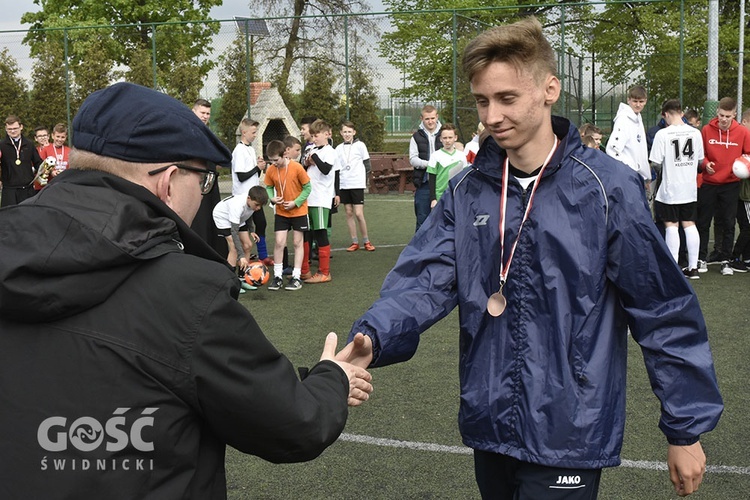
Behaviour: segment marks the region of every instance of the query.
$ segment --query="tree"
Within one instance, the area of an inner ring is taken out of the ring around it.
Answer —
[[[20,70],[17,61],[10,54],[8,48],[3,48],[0,52],[0,86],[3,92],[3,99],[0,99],[0,118],[4,124],[6,117],[10,115],[17,115],[25,122],[24,114],[27,112],[27,91],[25,81],[19,76]]]
[[[534,2],[517,5],[514,0],[385,0],[385,4],[395,14],[391,15],[393,30],[384,34],[380,43],[380,54],[401,71],[408,83],[404,88],[391,90],[394,96],[420,99],[435,102],[452,102],[454,69],[460,73],[461,53],[468,41],[487,28],[501,24],[509,23],[530,15],[536,15],[545,27],[553,26],[561,22],[560,7],[548,3]],[[586,6],[566,7],[566,16],[587,10]],[[397,12],[426,10],[432,9],[429,15],[401,14]],[[454,53],[454,37],[457,48],[456,68],[453,67]],[[475,10],[449,11],[453,9],[471,9]],[[434,12],[441,9],[449,10],[445,12]],[[508,9],[496,9],[506,5]]]
[[[60,122],[67,122],[66,111],[67,107],[66,98],[65,64],[64,57],[59,45],[52,44],[45,47],[38,56],[33,66],[31,81],[33,86],[29,94],[28,120],[36,126],[44,126],[51,127]]]
[[[96,40],[88,38],[84,38],[76,43],[78,49],[84,51],[88,54],[87,60],[73,60],[71,66],[73,77],[71,104],[72,109],[77,110],[88,95],[95,90],[103,88],[109,85],[112,79],[112,68],[110,63],[107,58],[106,47]]]
[[[373,23],[365,16],[351,15],[347,20],[341,15],[369,12],[370,8],[367,0],[258,0],[257,4],[263,6],[266,15],[270,18],[271,32],[280,35],[262,39],[260,43],[268,61],[283,60],[282,67],[273,73],[279,75],[273,81],[288,104],[292,101],[291,96],[290,81],[295,63],[302,60],[309,61],[322,61],[342,67],[345,63],[342,52],[344,32],[350,32],[350,43],[357,44],[361,34],[374,34],[376,29]]]
[[[329,65],[321,61],[316,61],[311,64],[309,75],[303,90],[299,95],[299,100],[301,104],[300,116],[315,116],[328,122],[334,129],[342,120],[344,116],[340,95],[333,90],[337,88],[338,79],[331,70]]]
[[[358,136],[368,147],[372,151],[382,151],[384,143],[384,122],[378,115],[378,97],[370,76],[364,68],[354,59],[350,76],[351,81],[348,96],[348,103],[350,110],[350,120],[355,124]]]
[[[141,47],[134,50],[130,65],[127,70],[122,72],[122,77],[128,82],[144,86],[151,87],[154,85],[154,80],[152,56],[151,52],[145,48]]]
[[[235,132],[238,125],[247,112],[247,100],[249,89],[249,84],[247,76],[247,56],[245,35],[239,32],[233,43],[219,58],[221,83],[220,87],[221,103],[220,111],[215,121],[217,128],[216,132],[220,138],[230,149],[234,147],[235,141]],[[251,61],[250,76],[257,74],[253,61]]]
[[[104,2],[97,0],[39,0],[43,10],[24,14],[21,21],[32,25],[24,41],[30,45],[32,57],[41,54],[48,43],[65,43],[69,57],[69,66],[73,73],[75,101],[80,102],[82,97],[102,86],[111,83],[112,79],[123,74],[113,70],[119,67],[130,68],[124,74],[136,78],[141,83],[146,83],[145,70],[146,60],[151,61],[152,45],[156,42],[157,85],[168,93],[184,99],[194,98],[202,86],[202,81],[214,63],[209,57],[199,63],[198,56],[203,56],[213,34],[218,31],[218,24],[186,22],[198,19],[207,19],[211,7],[221,4],[221,0],[173,0],[167,3],[156,0],[115,0]],[[55,28],[65,28],[65,36],[61,37]],[[167,22],[180,24],[158,25]],[[147,83],[153,85],[153,77]]]
[[[578,32],[578,38],[585,41],[585,46],[594,51],[601,76],[609,81],[614,82],[631,80],[640,76],[640,82],[649,88],[649,99],[657,109],[665,99],[679,97],[679,65],[680,17],[678,7],[673,3],[612,3],[600,12],[593,12],[586,24],[586,33]],[[707,97],[707,35],[706,22],[708,9],[707,2],[695,0],[684,0],[684,65],[683,104],[692,107],[702,106]],[[719,97],[726,95],[736,95],[737,63],[738,27],[738,1],[725,2],[720,14],[719,53]]]

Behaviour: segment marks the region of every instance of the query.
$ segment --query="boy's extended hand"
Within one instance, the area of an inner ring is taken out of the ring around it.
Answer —
[[[329,360],[334,362],[340,366],[345,372],[349,379],[349,391],[348,402],[349,406],[357,406],[368,400],[373,388],[371,384],[371,374],[365,368],[369,363],[362,365],[365,358],[361,355],[368,349],[363,346],[363,339],[359,340],[360,347],[356,349],[352,346],[357,342],[357,338],[351,343],[346,346],[343,350],[336,354],[337,336],[334,332],[330,332],[327,336],[322,354],[320,360]],[[372,345],[370,339],[359,333],[358,335],[366,338],[369,343],[370,359],[372,358]],[[344,354],[346,350],[350,354]]]
[[[691,445],[685,446],[669,445],[668,450],[668,466],[671,480],[675,488],[676,492],[679,496],[686,496],[698,490],[703,478],[706,468],[706,458],[699,441]]]
[[[350,363],[363,368],[367,368],[373,360],[372,338],[361,333],[357,333],[352,341],[348,344],[336,355],[336,359]]]

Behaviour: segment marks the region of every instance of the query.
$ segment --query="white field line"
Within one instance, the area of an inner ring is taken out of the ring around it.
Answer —
[[[473,449],[463,446],[450,446],[431,443],[403,441],[399,440],[344,433],[342,433],[338,439],[342,441],[358,443],[377,446],[443,453],[448,453],[464,455],[473,455]],[[647,461],[622,459],[621,467],[650,470],[667,471],[667,463]],[[707,472],[718,474],[729,474],[750,475],[750,467],[746,467],[719,465],[707,465]]]

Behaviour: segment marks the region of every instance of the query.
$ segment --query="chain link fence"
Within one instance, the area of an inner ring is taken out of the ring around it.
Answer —
[[[38,125],[52,126],[55,122],[70,122],[83,98],[97,88],[119,80],[128,80],[162,90],[190,105],[199,96],[215,103],[212,128],[226,108],[226,96],[234,81],[246,98],[243,111],[253,116],[253,103],[249,90],[252,82],[278,83],[280,75],[286,74],[288,84],[279,92],[293,119],[297,121],[307,109],[314,109],[310,102],[300,102],[323,61],[332,81],[330,91],[338,98],[339,121],[350,118],[356,101],[352,94],[356,71],[364,68],[375,96],[377,119],[381,122],[386,142],[406,138],[419,126],[421,106],[429,104],[437,105],[442,122],[457,122],[460,140],[469,141],[478,121],[474,104],[460,70],[461,48],[482,29],[519,15],[520,6],[495,8],[295,17],[84,27],[48,30],[0,32],[0,52],[28,91],[29,103],[0,100],[0,112],[21,115],[28,130]],[[679,55],[651,56],[647,66],[633,65],[618,82],[605,81],[597,71],[604,62],[573,37],[565,11],[585,4],[549,4],[558,14],[544,31],[558,51],[563,94],[554,111],[577,124],[591,122],[608,132],[620,101],[624,102],[627,89],[635,83],[648,87],[650,74],[681,63]],[[411,22],[418,28],[430,23],[437,28],[429,37],[399,40],[394,33]],[[412,71],[413,55],[427,48],[441,64],[421,73]],[[647,126],[657,122],[660,102],[651,99],[644,115]],[[290,32],[299,25],[297,47],[289,53]],[[670,97],[682,96],[681,81],[675,81]],[[31,55],[29,41],[42,40]],[[187,42],[201,39],[200,47]],[[617,61],[628,67],[630,61]],[[242,115],[233,118],[237,124]]]

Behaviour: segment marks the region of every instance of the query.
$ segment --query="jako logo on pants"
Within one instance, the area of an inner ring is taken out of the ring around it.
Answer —
[[[38,443],[45,450],[51,452],[62,452],[72,447],[82,452],[91,452],[97,450],[103,445],[108,452],[117,452],[123,450],[130,444],[137,450],[143,452],[149,452],[154,450],[154,444],[145,440],[143,430],[154,425],[154,419],[152,415],[159,408],[145,408],[129,427],[125,414],[131,408],[118,408],[113,412],[113,416],[103,423],[92,417],[84,416],[77,418],[68,425],[68,418],[60,416],[55,416],[45,419],[39,426],[37,434]]]

